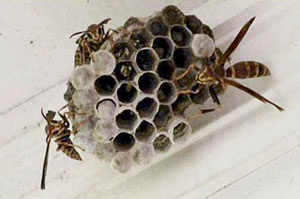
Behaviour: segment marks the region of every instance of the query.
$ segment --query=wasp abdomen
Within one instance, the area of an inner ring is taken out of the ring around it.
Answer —
[[[239,62],[230,67],[226,70],[226,77],[233,78],[238,78],[242,79],[249,78],[266,76],[270,75],[270,70],[264,65],[258,62],[252,61],[245,61],[243,62]]]

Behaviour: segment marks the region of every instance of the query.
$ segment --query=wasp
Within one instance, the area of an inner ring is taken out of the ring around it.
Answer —
[[[70,124],[66,116],[66,113],[62,114],[58,111],[58,115],[59,115],[61,119],[59,120],[54,120],[54,118],[56,114],[56,112],[49,110],[46,115],[43,113],[43,109],[41,109],[41,113],[44,119],[46,120],[47,124],[45,128],[46,136],[47,134],[46,141],[47,145],[44,160],[43,166],[43,170],[41,182],[41,189],[45,189],[45,180],[47,171],[48,159],[49,150],[51,139],[54,138],[58,146],[56,151],[61,151],[67,155],[69,157],[73,159],[81,161],[82,159],[78,152],[76,151],[75,147],[80,148],[81,150],[85,150],[78,146],[73,144],[69,136],[73,133],[71,132],[73,131],[69,130]]]
[[[251,89],[231,79],[235,78],[242,79],[258,77],[262,77],[270,75],[270,70],[264,64],[254,61],[242,61],[230,66],[229,68],[225,69],[225,63],[230,60],[230,56],[232,53],[238,46],[246,34],[256,17],[253,17],[243,26],[236,37],[223,54],[220,50],[216,50],[217,58],[214,62],[200,67],[196,64],[192,64],[179,76],[174,78],[176,81],[181,79],[190,73],[191,70],[196,70],[195,80],[197,84],[196,89],[190,90],[192,89],[182,90],[178,93],[191,94],[189,93],[195,94],[199,93],[203,87],[207,85],[209,93],[217,107],[209,109],[200,109],[201,113],[205,113],[214,111],[220,108],[221,104],[217,94],[218,90],[225,91],[227,86],[228,85],[232,86],[241,90],[249,94],[264,103],[268,103],[276,107],[279,111],[283,111],[284,109],[269,100]]]
[[[106,33],[103,26],[109,22],[112,19],[108,18],[97,24],[93,24],[88,27],[87,30],[74,33],[69,37],[71,38],[76,35],[81,34],[83,34],[77,39],[76,44],[77,42],[78,46],[75,53],[74,62],[75,66],[79,66],[81,65],[90,63],[90,61],[94,59],[93,56],[93,52],[95,52],[100,49],[101,45],[109,38],[110,32],[115,30],[109,29]]]

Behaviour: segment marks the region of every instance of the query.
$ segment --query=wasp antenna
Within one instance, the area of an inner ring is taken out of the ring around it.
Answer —
[[[232,80],[230,80],[225,78],[223,79],[224,83],[225,83],[237,88],[244,91],[245,92],[256,98],[264,103],[268,103],[274,106],[280,111],[284,111],[285,110],[281,107],[272,102],[259,94],[251,89],[245,86],[244,86],[241,84]]]
[[[108,23],[111,19],[112,18],[108,18],[104,20],[97,25],[100,26]]]
[[[41,113],[43,117],[47,122],[48,124],[49,122],[46,116],[44,115],[43,108],[41,108]]]
[[[238,34],[230,45],[225,52],[222,57],[218,60],[218,64],[221,65],[223,65],[232,53],[237,47],[240,43],[246,34],[254,20],[255,20],[255,17],[253,17],[242,27]]]
[[[70,40],[73,36],[83,33],[85,33],[87,31],[82,31],[74,33],[70,36]]]

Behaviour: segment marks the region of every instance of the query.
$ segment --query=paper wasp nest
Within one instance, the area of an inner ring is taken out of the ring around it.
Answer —
[[[200,65],[214,60],[215,47],[212,32],[208,26],[203,24],[195,15],[184,15],[176,6],[168,6],[160,12],[156,12],[152,16],[145,18],[130,17],[122,27],[117,28],[115,32],[111,33],[110,39],[101,46],[101,50],[94,53],[94,60],[88,65],[79,66],[75,68],[70,78],[67,94],[72,96],[67,100],[72,102],[69,108],[85,114],[77,114],[73,119],[73,128],[78,127],[74,142],[84,147],[88,151],[97,154],[101,158],[111,162],[113,168],[121,172],[126,172],[135,163],[148,164],[155,154],[167,152],[172,146],[183,142],[188,138],[192,131],[185,112],[186,108],[192,104],[202,104],[207,98],[207,92],[200,92],[196,94],[178,94],[178,90],[193,89],[196,83],[194,74],[174,82],[174,77],[182,74],[192,62]]]

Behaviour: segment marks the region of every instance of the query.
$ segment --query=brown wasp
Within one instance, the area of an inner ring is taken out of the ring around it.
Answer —
[[[93,55],[92,53],[100,49],[101,45],[109,38],[109,34],[112,29],[109,29],[105,34],[104,25],[107,24],[111,19],[109,18],[104,20],[98,24],[93,24],[88,27],[87,30],[74,33],[69,37],[71,38],[76,35],[83,33],[76,42],[78,45],[78,47],[76,51],[74,60],[75,62],[75,66],[79,66],[81,65],[90,63],[91,59],[94,60]]]
[[[239,62],[231,66],[226,70],[224,64],[228,61],[231,54],[237,47],[247,32],[250,26],[254,22],[255,16],[246,23],[224,53],[217,53],[217,59],[214,63],[200,67],[195,64],[190,65],[189,68],[178,77],[175,78],[176,81],[181,79],[184,77],[193,69],[197,71],[196,80],[198,88],[194,90],[183,90],[178,92],[180,93],[191,94],[189,93],[197,94],[204,87],[202,86],[207,86],[210,94],[213,100],[218,106],[215,108],[210,109],[200,110],[202,114],[203,113],[210,112],[219,109],[221,106],[220,100],[218,99],[217,92],[218,89],[224,91],[228,85],[235,87],[247,93],[256,98],[264,103],[268,103],[276,107],[280,111],[285,110],[251,89],[229,78],[239,78],[241,79],[257,77],[261,77],[270,75],[269,69],[264,65],[258,62],[254,61],[245,61]]]
[[[71,158],[77,160],[82,160],[79,154],[75,149],[76,146],[82,150],[85,150],[76,145],[74,145],[70,139],[70,135],[72,134],[72,130],[69,130],[70,125],[68,120],[66,116],[66,113],[62,114],[58,111],[58,114],[61,118],[61,120],[54,120],[54,118],[56,114],[54,111],[49,110],[45,116],[42,109],[41,113],[44,118],[47,122],[47,124],[45,130],[47,136],[46,139],[47,146],[43,165],[43,170],[41,182],[41,189],[45,189],[45,181],[47,169],[48,162],[48,158],[50,143],[52,138],[55,138],[55,142],[58,144],[57,151],[61,151]]]

